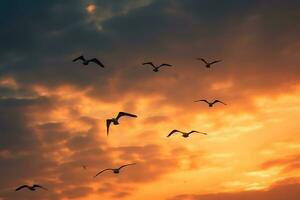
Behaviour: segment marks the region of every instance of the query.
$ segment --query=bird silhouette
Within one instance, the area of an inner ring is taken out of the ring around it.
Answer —
[[[210,107],[214,107],[212,106],[216,103],[221,103],[225,105],[228,105],[223,102],[219,100],[216,100],[212,102],[208,102],[207,100],[203,99],[194,101],[195,102],[201,102],[199,101],[206,102],[209,106]]]
[[[183,132],[175,129],[173,130],[166,136],[169,137],[175,133],[177,133],[177,132],[182,134],[182,137],[186,138],[189,137],[190,134],[193,133],[199,133],[205,135],[207,135],[207,133],[200,132],[193,130],[189,132]]]
[[[87,166],[86,165],[82,165],[82,167],[85,171],[87,168]]]
[[[117,168],[108,168],[101,171],[97,173],[94,177],[95,178],[96,177],[105,171],[111,170],[114,174],[119,174],[121,169],[127,166],[134,165],[137,163],[132,163],[130,164],[122,165],[121,167]]]
[[[108,136],[109,132],[109,128],[112,122],[114,125],[119,125],[119,119],[124,116],[130,117],[134,117],[134,118],[138,117],[136,115],[124,112],[119,112],[116,118],[107,119],[106,121],[107,133]]]
[[[164,66],[166,66],[171,67],[172,65],[164,63],[158,66],[156,66],[151,62],[145,62],[147,63],[143,63],[143,65],[149,65],[153,67],[153,71],[156,72],[157,72],[160,70],[158,69]]]
[[[82,55],[78,57],[74,59],[73,58],[73,62],[75,62],[79,60],[81,60],[83,65],[87,65],[91,62],[93,62],[97,64],[101,67],[104,68],[105,66],[96,58],[89,59],[85,59],[83,55]]]
[[[205,62],[205,66],[208,68],[212,67],[210,66],[212,65],[222,61],[223,60],[218,60],[210,62],[207,61],[203,58],[199,58],[196,60],[201,60],[204,64]]]
[[[45,190],[49,190],[39,185],[35,184],[32,186],[24,185],[20,186],[14,190],[17,191],[18,191],[24,188],[27,188],[29,190],[34,191],[37,189],[35,188],[40,188]]]

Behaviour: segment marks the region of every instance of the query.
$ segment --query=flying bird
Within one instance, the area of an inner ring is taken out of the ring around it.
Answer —
[[[96,58],[89,59],[85,59],[83,55],[82,55],[78,57],[74,59],[73,58],[73,62],[75,62],[79,60],[81,60],[83,65],[87,65],[91,62],[93,62],[97,64],[101,67],[104,68],[105,66]]]
[[[101,174],[102,173],[106,171],[110,170],[115,174],[119,174],[121,169],[127,166],[134,165],[137,163],[132,163],[130,164],[122,165],[121,167],[117,168],[108,168],[101,171],[97,173],[94,177],[94,178]]]
[[[143,65],[149,65],[153,67],[153,71],[156,72],[157,72],[160,70],[158,69],[164,66],[166,66],[171,67],[172,65],[164,63],[158,66],[156,66],[151,62],[147,62],[142,64]]]
[[[210,68],[211,66],[212,65],[222,61],[223,60],[218,60],[210,62],[207,61],[203,58],[199,58],[196,60],[201,60],[205,65],[207,68]]]
[[[182,137],[186,138],[189,137],[190,134],[193,133],[199,133],[205,135],[207,135],[207,133],[200,132],[193,130],[189,132],[183,132],[175,129],[173,130],[166,136],[169,137],[174,134],[177,133],[177,132],[182,134]]]
[[[29,190],[34,191],[37,189],[35,188],[40,188],[45,190],[49,190],[39,185],[35,184],[32,186],[24,185],[20,186],[14,190],[17,191],[18,191],[24,188],[27,188]]]
[[[203,99],[201,100],[197,100],[194,102],[198,102],[201,101],[206,102],[209,106],[210,107],[214,107],[212,106],[216,103],[221,103],[225,105],[228,105],[223,102],[219,100],[216,100],[212,102],[208,102],[207,100]]]
[[[86,165],[82,165],[82,167],[85,171],[87,168],[87,166]]]
[[[106,121],[107,133],[108,136],[109,132],[109,128],[112,122],[114,125],[119,125],[119,121],[118,121],[121,117],[125,116],[130,117],[134,117],[134,118],[138,117],[136,115],[124,112],[119,112],[116,118],[107,119]]]

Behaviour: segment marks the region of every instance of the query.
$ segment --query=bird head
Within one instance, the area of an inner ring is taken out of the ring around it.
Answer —
[[[120,123],[115,119],[113,119],[113,123],[114,125],[118,125]]]

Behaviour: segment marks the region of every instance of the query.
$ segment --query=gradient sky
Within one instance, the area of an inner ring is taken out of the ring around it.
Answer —
[[[117,0],[51,0],[46,1],[30,0],[5,0],[0,2],[0,39],[0,200],[96,200],[100,199],[147,200],[300,200],[300,131],[299,127],[300,109],[300,0]],[[109,138],[105,132],[105,120],[116,115],[119,110],[137,114],[138,119],[122,119],[120,126],[112,126]],[[72,59],[82,54],[88,57],[97,57],[107,66],[103,69],[95,65],[84,66],[79,63],[72,63]],[[138,164],[124,169],[123,173],[117,175],[107,172],[96,178],[91,177],[104,168],[119,166],[132,161]],[[185,131],[194,130],[208,132],[207,136],[195,134],[188,138],[183,138],[178,135],[169,138],[165,137],[173,128]],[[156,73],[140,64],[149,61],[174,64],[173,68],[165,68]],[[13,191],[18,185],[37,183],[47,187],[49,191]],[[203,98],[224,100],[228,106],[219,104],[212,108],[192,101]],[[211,69],[206,69],[197,57],[224,60]],[[88,170],[83,170],[82,165],[86,165]]]

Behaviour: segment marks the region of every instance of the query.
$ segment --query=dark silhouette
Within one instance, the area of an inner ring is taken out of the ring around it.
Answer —
[[[49,190],[39,185],[35,184],[33,186],[23,185],[15,189],[15,191],[18,191],[24,188],[27,188],[29,190],[34,191],[37,189],[35,188],[40,188],[45,190]]]
[[[211,62],[206,61],[204,58],[199,58],[196,60],[201,60],[204,64],[205,62],[205,66],[208,68],[212,67],[210,66],[212,65],[222,61],[223,60],[218,60]]]
[[[119,174],[121,169],[127,166],[131,165],[135,165],[137,163],[130,163],[132,164],[127,164],[122,166],[118,168],[108,168],[101,171],[94,176],[94,179],[96,177],[105,171],[111,170],[114,174]]]
[[[124,112],[119,112],[117,117],[116,118],[108,119],[106,120],[107,134],[108,136],[109,132],[109,128],[111,123],[113,123],[115,125],[119,125],[119,124],[118,120],[122,117],[125,116],[132,117],[136,117],[134,118],[138,117],[136,115]]]
[[[82,165],[82,167],[85,171],[87,168],[87,166],[86,165]]]
[[[156,72],[157,72],[160,70],[158,69],[164,66],[166,66],[171,67],[172,65],[164,63],[158,66],[156,66],[151,62],[145,62],[147,63],[143,63],[143,65],[151,65],[153,67],[153,71]]]
[[[200,132],[193,130],[189,132],[183,132],[175,129],[173,130],[166,136],[169,137],[175,133],[177,133],[177,132],[182,134],[182,137],[186,137],[184,138],[190,137],[188,136],[192,133],[199,133],[205,135],[207,135],[207,133]]]
[[[73,62],[75,62],[79,60],[81,60],[83,65],[87,65],[91,62],[93,62],[97,64],[101,67],[104,68],[105,66],[96,58],[88,59],[88,60],[84,58],[84,56],[82,55],[78,57],[73,60]]]
[[[228,105],[223,102],[219,100],[216,100],[212,102],[208,102],[207,100],[203,99],[201,100],[197,100],[193,102],[197,102],[201,101],[206,102],[209,106],[210,107],[214,107],[212,106],[216,103],[221,103],[225,105]]]

